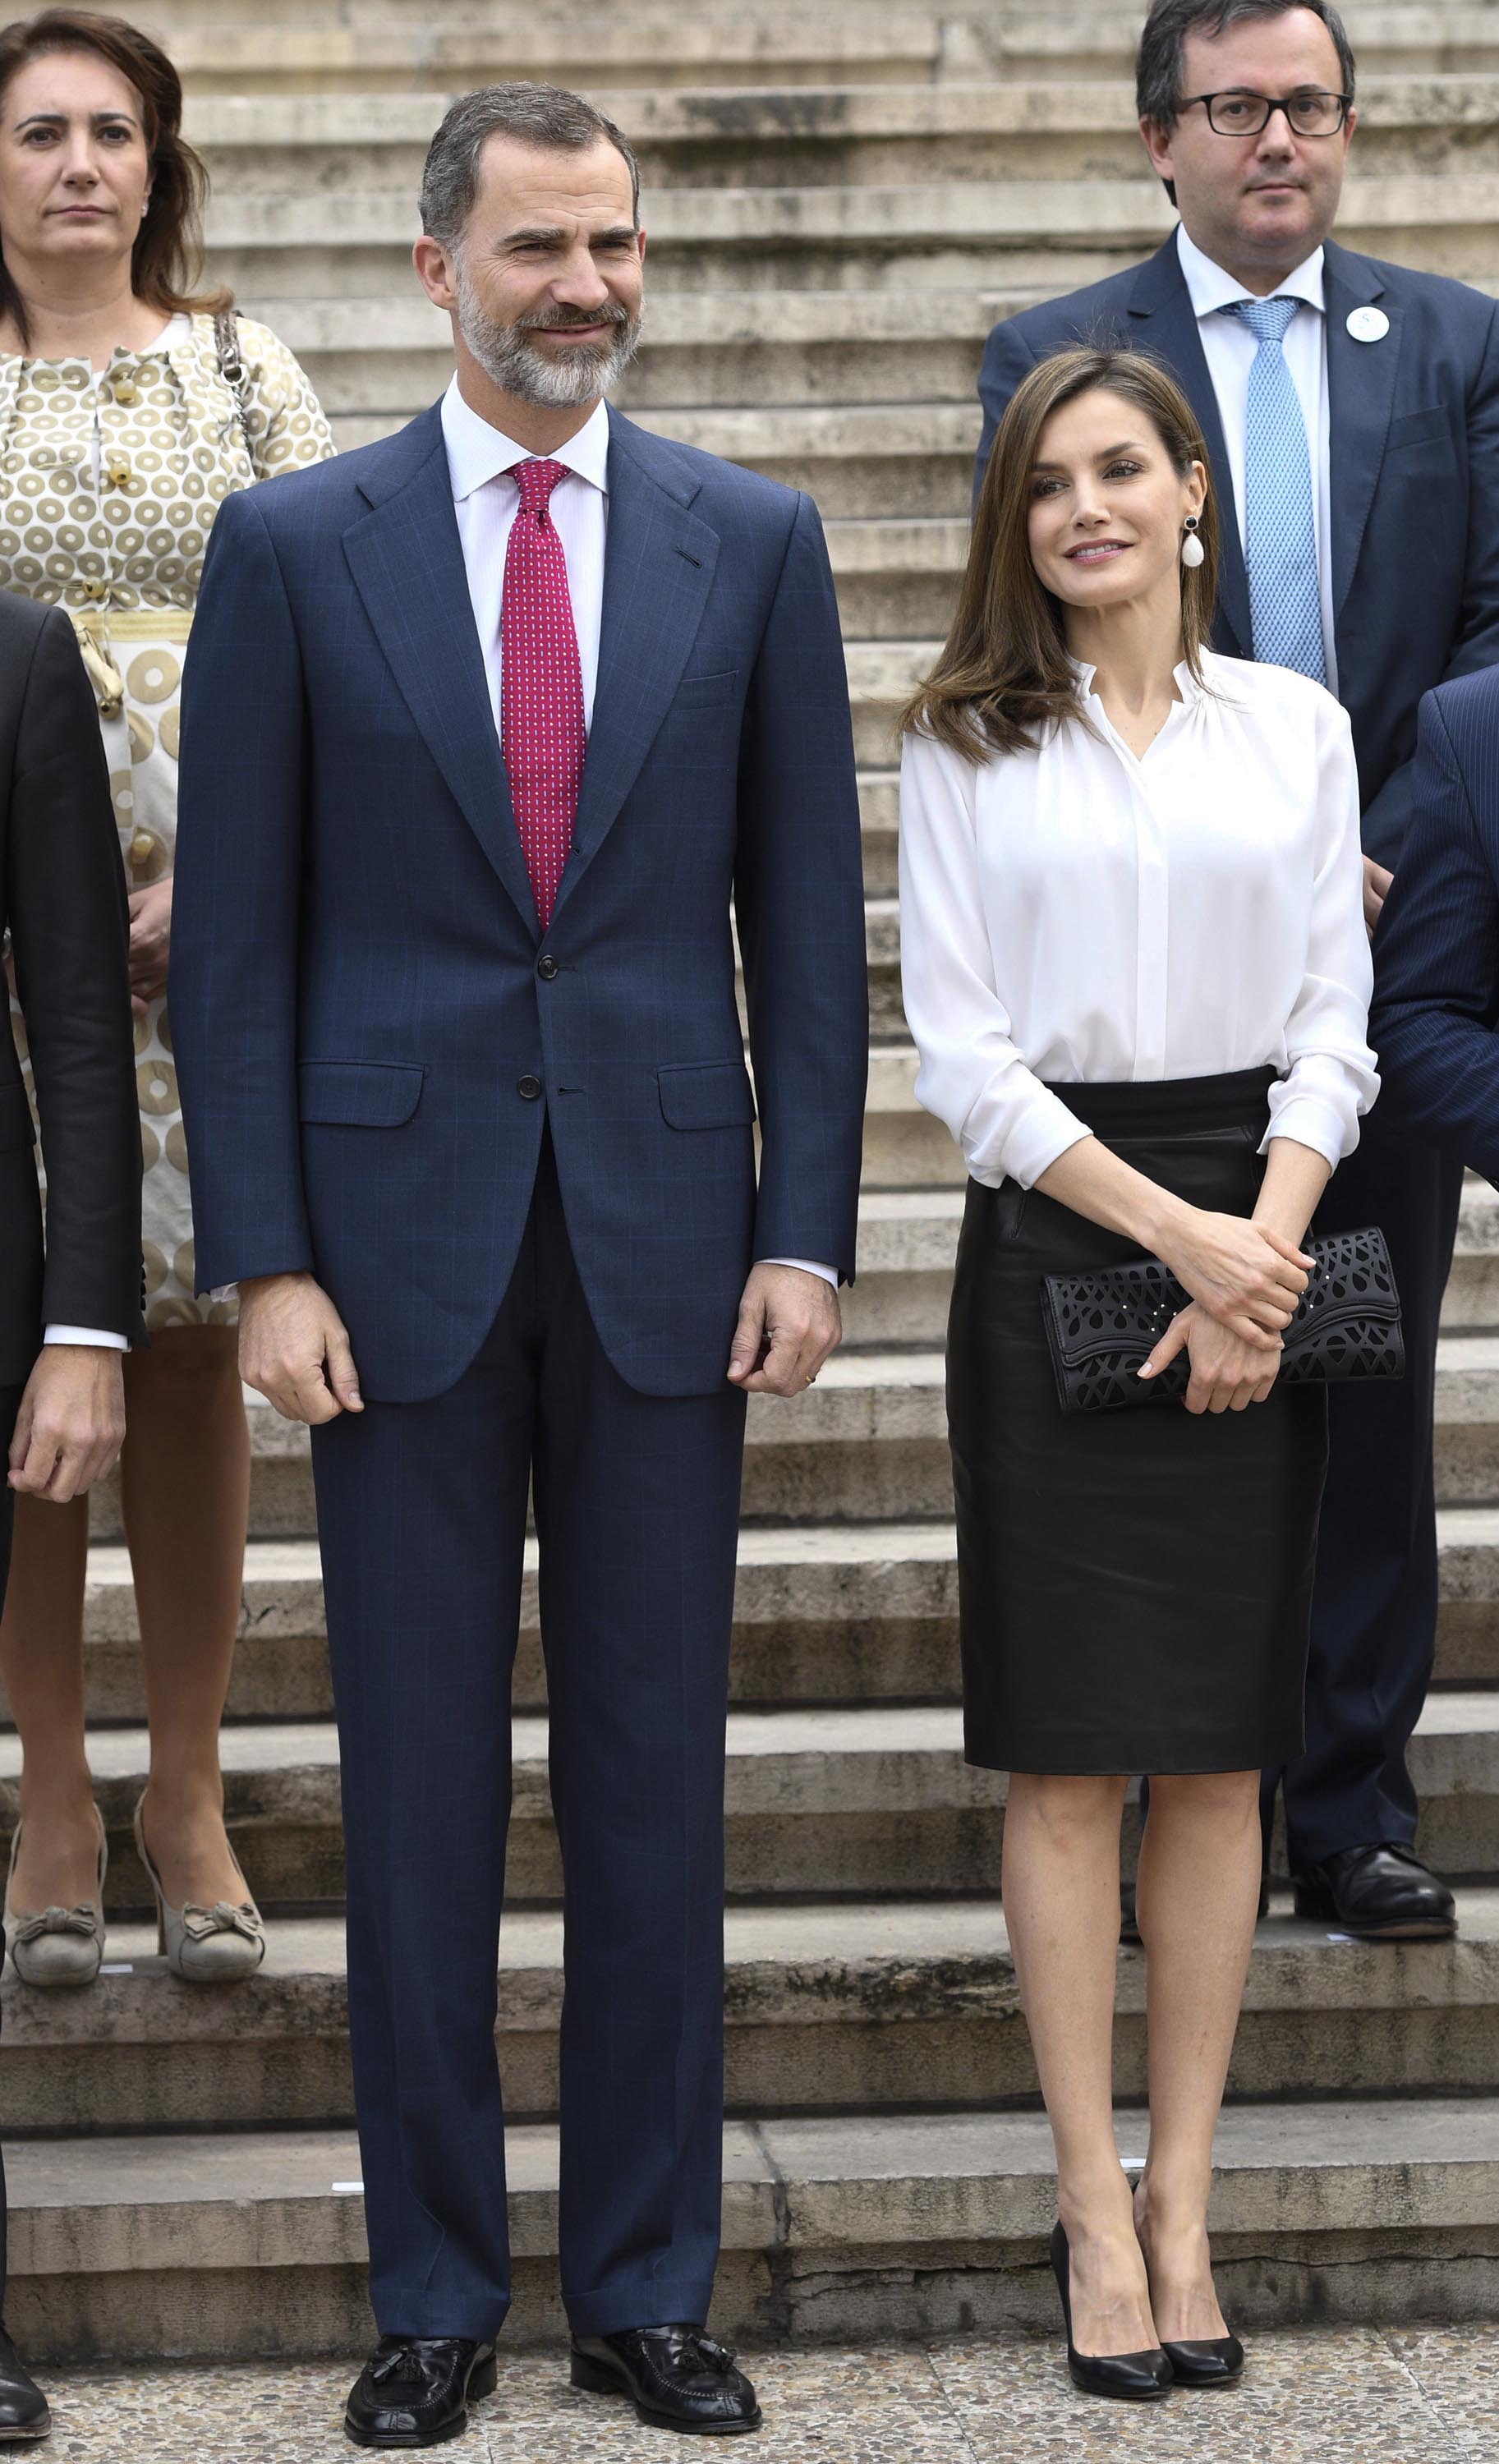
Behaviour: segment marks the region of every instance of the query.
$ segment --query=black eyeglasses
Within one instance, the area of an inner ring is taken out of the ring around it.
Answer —
[[[1344,94],[1309,90],[1288,97],[1273,99],[1241,89],[1183,99],[1182,109],[1201,103],[1214,132],[1233,138],[1262,134],[1276,111],[1283,113],[1292,133],[1301,138],[1327,138],[1343,129],[1354,98]]]

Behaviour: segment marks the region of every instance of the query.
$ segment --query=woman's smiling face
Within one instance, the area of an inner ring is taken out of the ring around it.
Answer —
[[[1205,476],[1199,463],[1184,476],[1175,468],[1151,420],[1132,403],[1100,385],[1063,404],[1042,429],[1029,483],[1028,538],[1032,561],[1043,584],[1062,603],[1080,607],[1104,607],[1150,595],[1179,564],[1184,522],[1202,508]]]

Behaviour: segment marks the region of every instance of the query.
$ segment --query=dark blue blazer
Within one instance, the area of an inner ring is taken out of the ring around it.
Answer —
[[[1384,865],[1396,864],[1409,819],[1417,712],[1422,693],[1443,680],[1499,661],[1499,304],[1458,282],[1359,256],[1329,241],[1325,258],[1331,460],[1333,584],[1339,694],[1351,716],[1362,793],[1364,848]],[[1147,263],[998,324],[988,339],[979,385],[985,418],[977,469],[981,479],[998,422],[1020,382],[1039,360],[1078,341],[1148,349],[1171,367],[1196,410],[1223,506],[1233,502],[1219,408],[1173,234]],[[1253,655],[1247,581],[1236,520],[1224,522],[1217,647],[1234,656]],[[1375,344],[1355,341],[1346,325],[1354,308],[1376,301],[1390,320],[1389,336]]]
[[[859,825],[844,657],[826,545],[809,499],[610,415],[609,517],[599,675],[575,836],[549,933],[541,937],[514,818],[465,574],[436,407],[394,437],[224,501],[214,524],[184,683],[171,1008],[189,1155],[200,1287],[286,1269],[314,1271],[345,1317],[364,1389],[374,1399],[413,1400],[447,1391],[477,1354],[507,1287],[529,1209],[544,1118],[551,1123],[571,1243],[600,1338],[628,1384],[663,1396],[720,1388],[740,1289],[753,1259],[784,1254],[853,1269],[868,1024]],[[737,1010],[731,901],[738,920],[762,1143],[757,1187],[754,1105]]]
[[[1436,690],[1422,705],[1415,772],[1414,813],[1400,868],[1377,932],[1378,991],[1370,1029],[1381,1068],[1380,1111],[1499,1183],[1499,667]]]

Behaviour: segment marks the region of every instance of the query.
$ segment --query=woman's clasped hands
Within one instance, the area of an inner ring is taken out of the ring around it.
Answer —
[[[1278,1375],[1285,1330],[1292,1319],[1314,1262],[1295,1243],[1266,1222],[1189,1208],[1180,1230],[1159,1255],[1193,1297],[1187,1308],[1177,1314],[1139,1373],[1144,1379],[1156,1378],[1184,1348],[1191,1373],[1184,1402],[1194,1414],[1240,1411],[1269,1397]]]

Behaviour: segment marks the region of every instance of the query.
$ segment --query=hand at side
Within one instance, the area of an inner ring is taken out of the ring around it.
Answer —
[[[842,1338],[841,1313],[836,1291],[824,1278],[799,1269],[764,1264],[754,1266],[745,1287],[726,1375],[744,1392],[765,1392],[790,1398],[805,1390]]]
[[[55,1344],[41,1351],[23,1395],[9,1453],[9,1485],[14,1491],[63,1504],[84,1493],[117,1460],[126,1432],[121,1353],[98,1347]]]
[[[310,1274],[298,1272],[249,1279],[240,1285],[239,1363],[242,1379],[266,1397],[284,1418],[313,1426],[328,1421],[342,1412],[364,1410],[348,1335],[331,1300]]]

